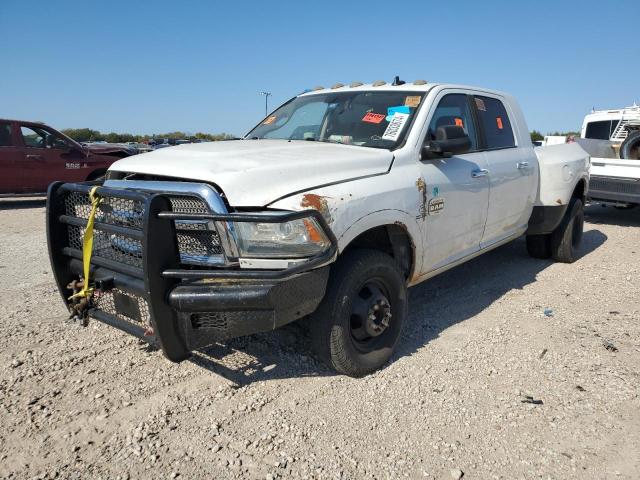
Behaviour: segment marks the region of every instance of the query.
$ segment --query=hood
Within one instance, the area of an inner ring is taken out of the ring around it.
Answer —
[[[181,145],[125,158],[114,163],[109,170],[167,177],[175,177],[215,184],[224,192],[230,205],[237,207],[246,206],[265,206],[280,198],[295,193],[309,190],[322,185],[342,182],[365,176],[387,173],[391,165],[394,155],[387,150],[317,142],[277,140],[237,140]]]
[[[84,145],[87,150],[91,153],[98,154],[106,154],[118,152],[122,152],[126,153],[130,155],[135,153],[135,150],[130,147],[131,146],[120,144],[112,144],[106,143],[104,144],[88,144]]]

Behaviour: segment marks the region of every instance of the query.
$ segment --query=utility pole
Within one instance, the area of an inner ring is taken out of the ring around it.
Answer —
[[[265,118],[268,114],[268,97],[272,95],[272,93],[271,92],[263,91],[259,93],[265,96]]]

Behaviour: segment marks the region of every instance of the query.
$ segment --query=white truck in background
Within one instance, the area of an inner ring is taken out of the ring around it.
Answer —
[[[534,149],[521,108],[512,96],[484,88],[419,81],[409,84],[397,79],[392,83],[337,85],[297,95],[263,119],[241,140],[176,146],[120,160],[111,167],[104,183],[54,184],[49,188],[47,215],[50,258],[58,287],[72,316],[86,321],[89,316],[153,342],[173,361],[185,360],[191,351],[225,339],[274,329],[305,316],[318,356],[337,371],[352,376],[363,376],[385,365],[395,349],[409,308],[407,288],[524,235],[530,255],[568,263],[578,259],[583,227],[583,207],[589,186],[589,155],[575,143]]]
[[[640,204],[640,106],[635,105],[621,109],[593,111],[585,117],[582,127],[581,138],[578,142],[592,157],[590,198],[597,201],[623,207],[632,207]]]
[[[541,145],[542,146],[560,145],[563,144],[568,143],[567,140],[568,140],[567,136],[561,135],[546,135]]]

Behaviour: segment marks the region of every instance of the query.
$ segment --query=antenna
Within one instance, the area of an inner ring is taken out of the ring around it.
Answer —
[[[265,96],[265,118],[268,114],[268,97],[273,95],[272,94],[271,92],[263,91],[259,93]]]
[[[395,76],[394,80],[392,84],[393,86],[397,86],[402,85],[406,83],[405,81],[401,80],[399,76]]]

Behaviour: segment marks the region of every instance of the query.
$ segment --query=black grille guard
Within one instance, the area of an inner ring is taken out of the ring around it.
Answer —
[[[337,241],[321,214],[314,210],[309,210],[280,214],[242,214],[234,213],[190,214],[173,212],[167,194],[110,187],[98,186],[96,195],[135,202],[142,205],[142,216],[135,225],[127,225],[126,216],[123,225],[102,222],[97,217],[93,228],[115,236],[124,237],[139,242],[142,247],[137,264],[128,264],[96,254],[95,247],[91,260],[92,277],[98,290],[116,287],[122,291],[134,294],[146,301],[154,337],[146,340],[158,343],[168,358],[174,361],[180,361],[188,357],[190,352],[175,311],[169,302],[170,293],[177,286],[208,279],[270,281],[286,280],[301,273],[324,265],[333,260],[337,252]],[[318,255],[301,259],[288,268],[278,270],[240,269],[237,262],[203,268],[186,268],[181,264],[174,220],[208,220],[216,222],[285,222],[312,216],[323,229],[331,243],[327,250]],[[82,250],[69,245],[69,229],[86,227],[86,219],[68,214],[65,205],[66,196],[74,192],[87,195],[96,182],[76,183],[55,182],[49,186],[47,200],[47,236],[50,259],[55,281],[65,304],[70,305],[69,297],[73,293],[69,288],[70,281],[77,280],[82,262]],[[147,335],[144,325],[136,325],[92,307],[88,315],[142,338]]]

